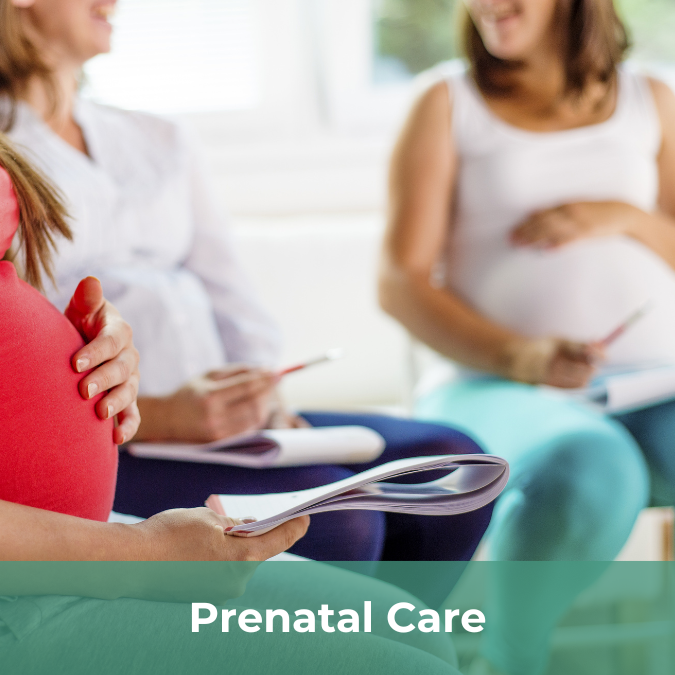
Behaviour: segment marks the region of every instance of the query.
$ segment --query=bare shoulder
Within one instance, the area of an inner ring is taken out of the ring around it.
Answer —
[[[442,148],[449,149],[451,140],[451,120],[452,116],[451,95],[448,88],[448,83],[444,81],[438,81],[426,88],[418,97],[412,106],[407,119],[400,134],[394,154],[395,158],[402,154],[407,156],[412,155],[428,156],[440,153]]]
[[[440,80],[429,86],[418,96],[412,108],[410,118],[428,120],[432,118],[444,119],[449,121],[452,113],[452,99],[451,84],[446,80]]]
[[[675,93],[671,87],[661,80],[648,76],[647,80],[651,90],[659,114],[664,121],[668,120],[671,124],[675,123],[675,118],[672,117],[675,115]]]

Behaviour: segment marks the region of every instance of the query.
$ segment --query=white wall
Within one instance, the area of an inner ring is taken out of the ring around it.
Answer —
[[[239,139],[217,133],[217,119],[191,118],[192,124],[202,138],[222,208],[231,214],[235,238],[243,264],[256,285],[264,304],[280,323],[285,337],[283,364],[302,361],[333,347],[344,347],[348,352],[344,360],[288,377],[282,388],[289,403],[295,407],[334,408],[404,405],[408,388],[406,333],[380,310],[376,298],[377,261],[384,224],[387,164],[395,132],[392,128],[359,135],[309,128],[304,133],[284,138]]]
[[[284,383],[284,394],[291,405],[308,408],[344,408],[373,405],[399,405],[405,399],[407,339],[403,330],[379,310],[376,299],[376,268],[383,221],[382,214],[371,212],[236,219],[235,234],[242,261],[255,282],[265,305],[270,309],[282,327],[286,340],[282,363],[291,364],[319,354],[331,347],[344,347],[348,355],[342,360],[289,376]]]

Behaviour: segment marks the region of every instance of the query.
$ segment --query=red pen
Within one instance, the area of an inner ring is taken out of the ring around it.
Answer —
[[[632,314],[622,323],[604,338],[594,343],[596,345],[602,348],[606,348],[624,333],[647,313],[652,309],[652,301],[648,301]]]
[[[278,372],[278,376],[282,377],[288,374],[302,370],[306,368],[317,364],[342,358],[344,355],[344,350],[340,348],[335,348],[329,350],[320,356],[292,366],[284,368]]]

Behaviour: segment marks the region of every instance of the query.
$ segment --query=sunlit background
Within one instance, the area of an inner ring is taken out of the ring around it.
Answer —
[[[419,73],[458,56],[454,18],[459,0],[121,0],[117,11],[113,53],[93,60],[87,68],[84,94],[105,103],[182,117],[201,137],[223,207],[230,215],[241,256],[268,307],[281,323],[286,336],[285,363],[303,359],[336,345],[348,349],[347,360],[288,378],[286,394],[293,404],[316,406],[406,406],[413,377],[409,342],[404,332],[378,311],[374,291],[378,247],[384,221],[386,166],[392,140],[414,92]],[[630,28],[634,43],[630,58],[675,83],[675,0],[621,0],[617,3]]]

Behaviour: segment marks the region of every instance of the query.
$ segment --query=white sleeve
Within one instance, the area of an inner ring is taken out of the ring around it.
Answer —
[[[195,227],[192,247],[183,265],[200,278],[211,299],[219,332],[225,348],[227,361],[273,366],[278,364],[281,345],[281,334],[277,324],[261,305],[249,279],[238,261],[233,241],[226,220],[219,211],[212,186],[196,144],[188,137],[187,142],[191,196],[191,205]]]

